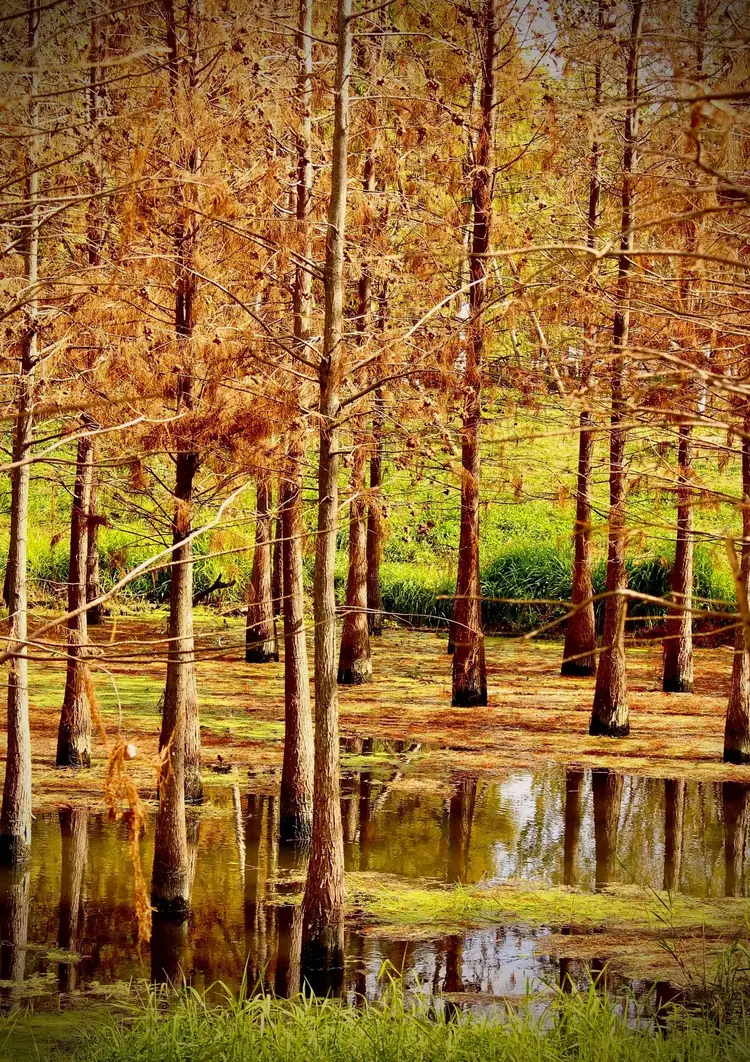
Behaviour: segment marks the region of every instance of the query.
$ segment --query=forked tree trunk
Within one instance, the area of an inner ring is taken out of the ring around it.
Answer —
[[[742,520],[743,539],[742,544],[739,583],[737,587],[737,598],[740,620],[736,629],[733,668],[725,724],[723,758],[725,762],[740,764],[750,762],[750,613],[748,609],[750,598],[750,413],[746,413],[743,424],[742,451],[742,489],[743,493]]]
[[[745,891],[745,877],[744,873],[748,826],[748,795],[750,788],[747,783],[727,781],[722,784],[722,804],[724,824],[725,892],[726,897],[744,896]]]
[[[87,768],[91,763],[91,710],[85,681],[87,632],[87,615],[85,610],[68,619],[68,637],[66,680],[63,703],[59,723],[56,762],[56,767]],[[86,604],[86,564],[88,552],[88,534],[93,468],[92,464],[93,450],[91,439],[84,437],[78,441],[76,472],[71,514],[67,604],[70,613],[84,608]]]
[[[190,526],[190,510],[196,463],[193,454],[177,454],[173,542],[180,543],[173,552],[172,573],[170,585],[169,648],[160,745],[162,760],[159,782],[159,807],[156,820],[151,900],[156,912],[182,918],[189,909],[189,869],[185,811],[186,803],[185,783],[186,739],[188,705],[195,692],[192,610],[192,548],[184,540]]]
[[[372,670],[367,614],[367,508],[364,498],[364,480],[366,453],[363,439],[357,435],[355,439],[355,448],[351,480],[352,499],[350,505],[349,548],[349,561],[345,613],[342,629],[337,682],[343,685],[356,685],[368,682],[372,676]]]
[[[31,0],[28,15],[29,108],[28,123],[31,134],[27,139],[25,205],[28,227],[24,237],[24,277],[30,293],[26,308],[26,327],[17,384],[16,417],[13,440],[13,468],[11,478],[10,540],[7,561],[7,596],[9,616],[7,648],[11,653],[8,671],[6,767],[0,816],[0,865],[11,865],[24,861],[29,855],[31,832],[31,742],[29,718],[27,636],[27,544],[31,449],[33,438],[34,375],[38,357],[38,229],[39,218],[37,158],[40,150],[38,104],[39,73],[36,66],[39,35],[39,0]]]
[[[680,884],[686,792],[686,782],[682,780],[665,780],[664,786],[665,800],[665,830],[663,887],[665,891],[672,892],[679,891]]]
[[[567,621],[561,674],[571,676],[592,676],[596,670],[596,630],[591,571],[591,482],[594,442],[592,413],[584,408],[579,416],[579,444],[574,541],[574,558],[572,588],[573,613]],[[587,222],[587,246],[592,249],[596,248],[601,196],[601,170],[603,143],[597,130],[593,140],[590,164],[589,199]],[[590,317],[586,324],[584,339],[584,362],[581,385],[588,386],[595,356],[596,329]],[[597,58],[594,68],[594,120],[598,121],[602,98],[602,59]],[[593,299],[596,267],[592,259],[586,285],[589,296]],[[604,1],[598,0],[597,30],[601,33],[604,16]]]
[[[614,882],[617,854],[617,844],[623,785],[623,777],[606,768],[593,768],[592,773],[592,787],[594,811],[595,849],[595,887],[598,892]]]
[[[453,706],[487,705],[487,688],[479,561],[479,488],[480,466],[479,433],[481,418],[481,390],[485,327],[483,314],[487,297],[487,254],[489,250],[492,215],[492,185],[496,28],[495,0],[485,0],[481,101],[481,125],[475,150],[472,186],[473,219],[469,260],[471,286],[469,304],[471,313],[467,334],[462,441],[461,513],[457,581],[451,626],[454,643],[452,689]]]
[[[573,886],[576,882],[576,868],[578,861],[582,807],[582,795],[584,780],[584,772],[577,768],[566,768],[565,775],[564,839],[563,844],[563,881],[565,886]]]
[[[292,448],[289,455],[286,476],[281,480],[280,491],[281,496],[284,638],[285,732],[280,801],[280,831],[282,841],[309,840],[312,834],[314,741],[303,602],[302,528],[302,493],[299,448]]]
[[[268,478],[258,478],[256,500],[257,512],[255,546],[247,611],[245,659],[249,663],[265,663],[279,660],[272,603],[271,544],[271,490]]]
[[[643,0],[634,0],[627,68],[627,107],[625,121],[622,187],[621,254],[619,260],[610,380],[611,393],[610,442],[610,497],[608,551],[604,630],[589,732],[593,736],[624,737],[630,732],[625,646],[625,628],[627,608],[625,593],[627,578],[625,563],[626,528],[625,523],[626,495],[626,431],[627,405],[624,394],[625,366],[629,337],[631,252],[633,245],[634,203],[633,190],[638,132],[638,82]]]
[[[331,188],[328,213],[325,267],[325,305],[323,347],[319,371],[320,398],[319,402],[320,428],[318,484],[318,523],[314,583],[315,658],[315,762],[313,840],[302,906],[303,929],[302,960],[303,975],[315,979],[318,972],[343,970],[344,858],[339,785],[339,719],[337,686],[336,613],[334,578],[338,506],[339,429],[338,424],[344,351],[343,276],[348,158],[349,86],[351,71],[351,0],[337,0],[337,59],[334,88],[334,121]]]
[[[86,600],[89,604],[101,595],[99,548],[98,544],[99,528],[100,524],[97,515],[98,488],[95,464],[96,449],[91,456],[93,466],[88,528],[88,534],[86,564]],[[87,622],[89,626],[96,626],[101,624],[103,616],[103,607],[100,602],[87,610]]]
[[[692,495],[690,481],[690,471],[692,462],[691,425],[685,423],[679,427],[677,529],[675,557],[670,580],[671,598],[681,611],[670,612],[667,619],[667,630],[664,646],[663,691],[673,693],[693,693],[692,604],[693,576]]]
[[[58,937],[58,946],[62,951],[75,953],[79,948],[83,929],[84,911],[84,884],[88,847],[88,809],[66,807],[59,810],[59,817],[61,840],[61,876]],[[74,990],[76,981],[76,963],[72,961],[60,962],[59,979],[61,991],[69,992]]]

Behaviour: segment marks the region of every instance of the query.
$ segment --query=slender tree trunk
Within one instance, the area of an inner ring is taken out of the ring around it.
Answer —
[[[684,424],[679,427],[677,530],[675,557],[670,579],[672,600],[681,607],[681,611],[670,612],[667,621],[667,633],[664,643],[663,691],[673,693],[693,693],[692,612],[693,564],[692,507],[690,472],[692,461],[691,425]]]
[[[750,409],[745,414],[741,446],[742,450],[742,489],[743,493],[742,520],[743,539],[741,550],[740,578],[737,590],[737,598],[740,621],[736,629],[732,676],[725,723],[723,758],[725,762],[741,764],[750,762],[750,637],[748,605],[750,598]]]
[[[289,454],[286,474],[281,483],[283,593],[285,694],[285,737],[280,799],[280,825],[282,841],[309,839],[312,833],[314,740],[303,605],[303,574],[301,540],[302,532],[302,504],[299,448],[291,448]]]
[[[13,654],[9,663],[7,709],[7,753],[0,822],[0,865],[12,865],[25,860],[29,854],[31,834],[31,742],[29,718],[27,640],[27,540],[31,450],[33,438],[33,408],[35,368],[38,360],[38,226],[39,219],[37,158],[40,147],[37,131],[39,121],[38,106],[39,73],[36,65],[39,34],[39,0],[31,0],[28,16],[29,105],[29,144],[25,165],[27,175],[25,191],[28,226],[24,239],[24,275],[30,294],[26,307],[26,327],[18,378],[11,481],[10,537],[7,567],[9,626],[7,647]]]
[[[265,663],[279,660],[272,601],[271,553],[271,491],[269,481],[265,477],[257,479],[257,510],[255,546],[246,622],[246,663]]]
[[[367,606],[368,628],[370,635],[378,636],[382,634],[383,626],[382,597],[381,593],[380,576],[383,548],[382,475],[383,440],[384,416],[382,390],[378,389],[375,393],[375,399],[372,423],[372,447],[369,466],[369,498],[367,510]]]
[[[195,693],[192,612],[192,552],[190,543],[183,542],[190,527],[190,511],[196,462],[192,454],[178,454],[176,467],[174,543],[182,543],[174,552],[170,586],[169,649],[160,746],[162,761],[159,784],[160,801],[156,820],[152,885],[152,904],[159,913],[183,918],[189,908],[189,869],[185,811],[186,803],[185,769],[188,704]]]
[[[480,465],[479,434],[481,418],[481,389],[485,326],[483,317],[487,295],[487,264],[492,216],[492,186],[496,27],[495,0],[485,0],[483,64],[481,96],[481,124],[475,152],[472,185],[473,221],[469,261],[471,285],[470,294],[470,318],[467,337],[462,448],[461,514],[456,597],[453,610],[452,631],[454,638],[452,700],[454,706],[487,705],[487,689],[479,562],[479,487]]]
[[[62,849],[61,854],[61,874],[58,945],[62,951],[75,953],[79,947],[83,933],[84,905],[84,883],[88,846],[88,809],[66,807],[59,810],[59,817]],[[70,992],[76,988],[76,964],[73,960],[59,963],[59,983],[61,991]]]
[[[722,803],[724,823],[725,854],[725,896],[730,897],[744,896],[745,891],[745,879],[744,872],[748,827],[748,795],[750,788],[747,783],[727,781],[722,784]]]
[[[632,229],[635,219],[633,182],[636,166],[636,150],[638,134],[638,82],[643,0],[634,0],[627,68],[627,107],[625,123],[622,189],[621,254],[619,261],[610,381],[611,392],[610,445],[610,500],[608,553],[604,631],[589,733],[594,736],[623,737],[630,733],[625,645],[624,639],[627,605],[625,593],[627,578],[625,563],[626,530],[625,521],[626,495],[626,429],[627,405],[624,393],[625,363],[629,338],[631,252],[633,245]]]
[[[350,505],[349,550],[349,562],[346,599],[346,607],[341,638],[338,674],[338,682],[343,685],[357,685],[371,681],[372,671],[367,614],[367,509],[364,497],[364,478],[366,458],[366,451],[363,438],[358,434],[355,438],[355,449],[351,480],[352,499]]]
[[[339,737],[336,636],[336,608],[334,582],[338,504],[339,427],[340,393],[343,371],[343,274],[348,160],[349,86],[351,71],[351,0],[337,0],[337,63],[336,67],[331,190],[328,214],[325,268],[325,307],[323,348],[319,371],[321,424],[320,431],[318,489],[318,533],[316,543],[314,589],[315,649],[315,770],[313,834],[311,855],[302,905],[303,928],[302,965],[305,976],[324,970],[343,970],[344,860],[339,784]]]
[[[578,860],[582,806],[582,793],[584,781],[584,773],[581,769],[573,768],[566,768],[565,775],[564,841],[563,846],[563,881],[566,886],[573,886],[576,882],[576,867]]]
[[[98,488],[95,464],[96,448],[92,454],[92,463],[93,467],[89,516],[86,564],[86,600],[89,604],[101,595],[99,549],[98,543],[99,525],[96,512],[98,496]],[[87,622],[89,626],[96,626],[101,624],[103,616],[103,607],[100,603],[87,610]]]
[[[87,631],[87,614],[83,611],[68,620],[68,640],[66,682],[58,733],[56,767],[85,768],[91,765],[91,711],[85,682]],[[76,472],[71,514],[68,586],[67,602],[69,613],[81,609],[86,605],[86,563],[88,551],[88,532],[93,468],[92,464],[93,448],[90,438],[82,438],[78,441]]]
[[[665,891],[672,892],[679,891],[683,843],[683,832],[685,811],[686,785],[685,780],[665,780],[664,786],[665,796],[665,831],[663,887]]]
[[[591,571],[592,558],[591,543],[591,481],[594,445],[593,414],[585,408],[579,417],[579,442],[572,592],[573,613],[567,621],[561,675],[584,676],[593,675],[596,670],[596,630]],[[587,246],[592,249],[596,248],[601,196],[601,171],[603,144],[598,131],[593,140],[590,164],[589,199],[587,222]],[[586,325],[584,340],[584,361],[582,385],[588,386],[595,356],[596,330],[590,317]],[[602,101],[602,59],[597,58],[594,68],[594,90],[593,109],[597,121]],[[595,266],[592,259],[587,280],[587,289],[592,299],[595,283]],[[604,18],[604,1],[598,0],[597,30],[601,34]]]
[[[280,512],[277,512],[274,523],[272,562],[272,609],[274,618],[282,613],[283,584],[282,555],[282,521]]]
[[[614,882],[617,852],[617,843],[623,784],[623,777],[605,768],[594,768],[592,772],[592,787],[594,810],[595,850],[595,885],[598,892]]]

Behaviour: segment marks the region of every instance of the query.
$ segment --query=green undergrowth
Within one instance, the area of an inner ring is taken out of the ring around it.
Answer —
[[[362,873],[348,875],[349,903],[380,924],[419,926],[460,926],[513,919],[528,924],[542,924],[555,928],[570,926],[593,930],[625,929],[663,935],[668,932],[706,932],[728,936],[747,932],[750,927],[750,899],[702,899],[681,894],[670,895],[632,886],[612,886],[601,892],[591,893],[564,887],[534,887],[528,884],[511,882],[493,886],[444,886],[425,882],[420,888],[393,876]]]
[[[172,1002],[163,994],[154,993],[125,1017],[96,1016],[81,1034],[69,1028],[55,1050],[48,1040],[54,1021],[48,1022],[47,1039],[38,1055],[19,1047],[23,1021],[5,1036],[5,1057],[23,1060],[30,1058],[72,1059],[76,1062],[297,1062],[468,1062],[481,1059],[490,1062],[707,1062],[737,1062],[748,1057],[748,1023],[741,1006],[730,1020],[712,1021],[704,1012],[692,1016],[676,1008],[663,1016],[659,1029],[647,1016],[652,1000],[623,1009],[594,990],[569,996],[554,992],[540,1011],[522,1003],[518,1009],[499,1009],[484,1015],[457,1012],[455,1008],[407,996],[394,984],[381,1003],[347,1007],[332,999],[300,997],[287,1001],[268,996],[230,997],[218,1002],[186,989]]]

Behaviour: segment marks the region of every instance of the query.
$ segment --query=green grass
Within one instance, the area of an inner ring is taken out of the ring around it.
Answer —
[[[5,1037],[6,1058],[68,1058],[80,1062],[295,1062],[302,1059],[312,1062],[523,1062],[737,1062],[748,1057],[748,1024],[742,1011],[730,1022],[713,1022],[704,1017],[676,1013],[659,1033],[649,1020],[629,1021],[592,987],[588,993],[568,997],[552,992],[541,1016],[524,1006],[486,1017],[458,1014],[451,1008],[436,1008],[428,1002],[408,1002],[396,985],[386,992],[385,1003],[351,1008],[330,1000],[299,998],[287,1002],[267,996],[229,998],[218,1005],[191,991],[182,992],[174,1006],[165,1006],[165,997],[154,994],[130,1016],[121,1020],[99,1016],[78,1040],[68,1032],[56,1055],[21,1053],[13,1031]]]

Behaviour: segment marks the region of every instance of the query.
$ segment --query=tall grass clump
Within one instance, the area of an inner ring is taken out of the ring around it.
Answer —
[[[206,996],[186,989],[172,1006],[166,1006],[164,997],[153,993],[133,1018],[101,1024],[70,1056],[78,1062],[381,1062],[465,1062],[475,1059],[502,1062],[733,1062],[748,1058],[748,1028],[744,1016],[731,1025],[683,1015],[663,1019],[659,1028],[627,1007],[617,1009],[592,987],[587,994],[554,994],[540,1012],[525,1005],[483,1016],[459,1012],[453,1007],[425,999],[409,1000],[395,983],[380,1003],[349,1007],[333,1000],[301,997],[287,1002],[267,995],[230,997],[212,1005]]]

